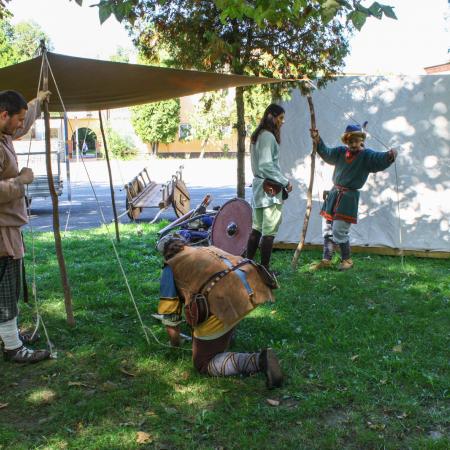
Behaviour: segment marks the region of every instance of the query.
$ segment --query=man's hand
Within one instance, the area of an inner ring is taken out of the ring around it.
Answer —
[[[320,137],[319,133],[317,129],[310,129],[310,132],[312,140],[317,144],[321,143],[320,142]]]
[[[45,101],[48,101],[50,97],[51,93],[51,92],[47,90],[48,91],[39,91],[37,95],[37,98],[41,104]]]
[[[25,167],[23,167],[19,173],[18,177],[17,177],[22,184],[27,184],[27,185],[33,182],[34,178],[34,175],[32,169]]]
[[[389,160],[393,162],[394,161],[396,160],[398,153],[398,151],[394,149],[390,149],[389,154]]]
[[[286,191],[289,193],[292,191],[293,187],[291,183],[289,181],[286,187]]]

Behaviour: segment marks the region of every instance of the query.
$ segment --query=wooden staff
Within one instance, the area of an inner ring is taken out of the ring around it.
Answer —
[[[58,196],[55,189],[51,161],[50,123],[50,117],[48,104],[48,100],[44,100],[43,104],[45,131],[46,163],[47,176],[50,194],[52,202],[53,212],[53,228],[56,254],[60,271],[61,282],[64,290],[64,297],[67,322],[70,326],[75,326],[75,321],[73,311],[71,293],[62,247],[60,231],[59,213],[58,206]],[[41,43],[43,63],[43,70],[42,87],[44,91],[48,91],[48,64],[46,56],[47,51],[44,44]]]
[[[119,225],[116,207],[115,200],[115,195],[113,186],[113,182],[108,150],[107,146],[107,142],[104,130],[101,111],[97,112],[99,113],[100,128],[104,145],[105,153],[107,164],[109,179],[110,188],[112,205],[114,218],[116,237],[117,242],[120,242]]]
[[[299,257],[304,246],[307,230],[311,213],[312,207],[312,193],[314,180],[315,168],[315,158],[317,151],[317,144],[313,138],[313,148],[311,154],[310,179],[309,185],[307,193],[307,203],[303,226],[302,234],[298,245],[296,249],[292,260],[291,265],[294,270],[296,269]],[[306,95],[310,112],[311,129],[314,130],[316,129],[316,121],[314,107],[311,94],[309,93]]]

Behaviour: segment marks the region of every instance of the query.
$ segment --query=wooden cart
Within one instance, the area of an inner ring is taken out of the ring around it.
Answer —
[[[126,213],[131,220],[138,219],[144,208],[158,208],[159,212],[153,220],[156,221],[160,214],[170,206],[172,205],[177,216],[180,217],[190,211],[190,197],[189,192],[182,178],[182,165],[179,169],[172,177],[171,180],[163,184],[159,184],[151,180],[147,168],[145,168],[125,186],[126,194]]]

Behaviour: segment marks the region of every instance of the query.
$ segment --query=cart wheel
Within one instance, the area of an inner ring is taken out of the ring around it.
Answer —
[[[142,211],[142,208],[134,208],[129,205],[129,202],[127,197],[126,200],[126,204],[127,216],[128,216],[130,220],[137,220],[139,217]]]
[[[142,212],[143,208],[134,208],[129,205],[128,196],[126,199],[126,206],[127,214],[130,219],[131,220],[137,220]],[[132,183],[132,193],[136,196],[141,192],[143,191],[144,187],[143,183],[139,180],[135,178]]]
[[[190,195],[188,190],[185,184],[182,180],[177,180],[175,184],[174,184],[172,201],[172,205],[174,209],[176,216],[180,217],[184,215],[190,211]]]

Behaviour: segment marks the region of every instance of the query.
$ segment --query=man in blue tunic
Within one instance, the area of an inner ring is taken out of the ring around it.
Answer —
[[[321,158],[327,163],[335,166],[332,179],[334,185],[325,200],[320,213],[323,218],[323,234],[324,240],[323,259],[312,267],[314,270],[331,267],[331,261],[335,244],[340,246],[341,262],[338,270],[347,270],[353,267],[350,250],[349,235],[350,226],[357,223],[357,218],[359,198],[359,191],[365,183],[370,173],[381,171],[386,169],[394,162],[398,152],[393,149],[386,152],[377,152],[364,147],[366,134],[359,125],[348,125],[342,137],[343,146],[328,148],[321,139],[317,129],[311,129],[311,137],[317,144],[317,151]]]

